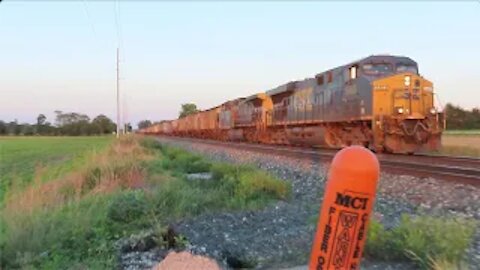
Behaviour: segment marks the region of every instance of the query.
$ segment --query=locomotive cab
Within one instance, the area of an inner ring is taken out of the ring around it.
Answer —
[[[248,141],[253,142],[261,142],[266,143],[269,141],[268,137],[267,122],[270,118],[267,112],[272,111],[273,105],[271,98],[264,93],[259,93],[248,97],[238,103],[238,113],[235,117],[234,121],[235,127],[234,133],[236,137],[242,137]]]
[[[372,127],[376,149],[389,152],[402,153],[411,153],[421,151],[426,151],[437,150],[440,146],[443,119],[443,115],[434,105],[434,100],[433,83],[418,75],[416,65],[411,65],[397,64],[395,73],[372,81],[373,111]]]

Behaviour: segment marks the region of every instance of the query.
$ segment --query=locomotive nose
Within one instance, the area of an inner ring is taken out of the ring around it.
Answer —
[[[433,84],[417,74],[408,72],[403,72],[379,79],[373,82],[374,96],[374,112],[376,115],[376,135],[379,140],[383,140],[383,145],[388,151],[397,152],[414,152],[424,147],[431,147],[433,150],[439,144],[441,131],[441,116],[434,107],[434,101]]]
[[[417,75],[412,73],[405,73],[392,76],[392,83],[391,85],[393,93],[393,113],[397,118],[410,119],[424,119],[433,108],[432,100],[432,92],[427,89],[431,89],[431,85],[426,85],[429,83]]]

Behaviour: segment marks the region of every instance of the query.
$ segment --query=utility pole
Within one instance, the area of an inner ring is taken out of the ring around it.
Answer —
[[[116,89],[117,107],[117,123],[116,128],[117,126],[116,133],[116,137],[119,138],[120,134],[120,106],[119,79],[119,49],[117,46],[116,63]]]
[[[128,124],[127,126],[128,120],[128,110],[127,103],[128,97],[127,99],[126,91],[121,92],[123,93],[122,100],[123,98],[122,105],[122,118],[123,134],[128,134]]]

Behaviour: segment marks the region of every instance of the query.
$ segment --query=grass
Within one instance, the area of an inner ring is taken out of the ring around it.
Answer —
[[[114,259],[113,248],[109,240],[122,233],[121,226],[110,226],[111,220],[107,214],[109,209],[118,207],[111,204],[119,196],[133,188],[141,186],[145,174],[141,164],[152,157],[136,141],[130,138],[125,138],[100,151],[85,153],[79,156],[82,162],[73,161],[78,168],[68,173],[62,174],[59,178],[42,181],[38,176],[27,187],[19,187],[12,185],[5,197],[5,201],[1,211],[1,226],[2,230],[0,234],[1,254],[1,265],[7,268],[23,268],[28,267],[53,269],[68,268],[71,262],[76,263],[84,263],[91,268],[98,268],[113,267]]]
[[[377,260],[386,261],[409,261],[415,263],[417,269],[442,270],[465,270],[470,269],[466,260],[466,252],[472,243],[474,235],[475,229],[478,224],[476,220],[462,218],[423,216],[411,217],[407,215],[403,215],[398,225],[390,229],[385,229],[383,225],[374,218],[370,219],[363,256]],[[312,215],[309,220],[310,225],[315,226],[318,220],[318,215]]]
[[[445,130],[443,133],[443,134],[448,135],[460,135],[469,136],[474,135],[472,136],[480,135],[480,130]]]
[[[371,221],[369,228],[365,252],[366,256],[387,260],[411,260],[417,264],[421,269],[436,269],[440,270],[453,269],[467,265],[463,260],[467,249],[471,243],[475,228],[475,222],[471,220],[461,219],[430,217],[426,216],[411,218],[405,215],[398,226],[390,230],[385,230],[383,226],[374,220]]]
[[[48,179],[54,179],[79,167],[87,161],[85,157],[87,153],[94,151],[100,151],[109,145],[112,141],[112,137],[103,136],[105,137],[0,137],[0,202],[2,202],[5,194],[12,184],[19,186],[27,186],[36,177],[43,180]]]
[[[28,185],[20,188],[12,187],[7,192],[4,205],[1,210],[0,255],[2,268],[21,268],[60,269],[73,268],[103,269],[116,267],[116,250],[114,246],[115,241],[121,238],[146,229],[153,228],[156,234],[156,245],[165,246],[164,234],[166,226],[174,221],[208,212],[228,210],[258,209],[275,200],[288,198],[291,189],[288,184],[252,167],[231,165],[209,161],[180,149],[163,146],[151,140],[139,140],[130,136],[114,143],[100,151],[89,152],[74,170],[47,181],[34,177]],[[193,172],[209,172],[213,176],[211,180],[187,180],[186,174]],[[175,239],[179,245],[189,240],[179,236]]]
[[[161,213],[167,213],[169,217],[179,218],[198,214],[213,210],[236,209],[256,209],[264,206],[275,199],[287,199],[290,193],[290,186],[285,182],[279,180],[255,168],[247,166],[237,166],[224,163],[217,163],[205,161],[200,157],[176,148],[163,147],[161,151],[164,156],[162,167],[167,170],[173,169],[173,174],[178,177],[166,180],[157,191],[154,204],[156,209],[161,209]],[[212,172],[212,179],[203,181],[187,180],[183,175],[187,173]]]
[[[441,154],[449,155],[464,156],[480,157],[480,133],[462,133],[457,130],[454,134],[452,130],[452,133],[447,133],[442,136],[442,147],[440,151]]]
[[[150,139],[140,139],[132,137],[126,137],[119,141],[92,142],[91,147],[79,147],[78,152],[63,150],[69,158],[60,163],[43,163],[44,170],[34,172],[24,186],[12,185],[6,193],[4,203],[0,212],[0,268],[45,269],[111,269],[117,267],[117,252],[114,244],[117,240],[151,228],[155,233],[155,245],[162,247],[171,247],[165,239],[166,227],[172,222],[210,212],[259,209],[276,200],[287,200],[291,193],[289,184],[251,166],[239,166],[211,161],[181,149],[162,145]],[[378,222],[372,221],[368,233],[365,256],[388,260],[412,260],[421,268],[438,270],[464,268],[463,255],[472,238],[475,224],[469,220],[426,217],[409,218],[405,216],[397,227],[386,231]],[[211,173],[211,180],[188,180],[187,174],[201,172]],[[69,169],[49,176],[43,172],[57,171],[58,166]],[[34,165],[45,158],[41,155],[37,155],[37,160],[29,158]],[[177,236],[178,245],[185,243],[189,240]]]

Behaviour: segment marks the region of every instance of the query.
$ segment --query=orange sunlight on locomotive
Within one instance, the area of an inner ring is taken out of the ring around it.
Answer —
[[[339,148],[351,145],[361,145],[378,152],[409,153],[439,150],[441,143],[441,135],[444,125],[444,115],[435,105],[433,83],[419,75],[418,64],[407,56],[374,55],[318,74],[312,78],[290,82],[273,89],[247,97],[235,99],[210,109],[193,114],[177,120],[165,121],[141,131],[139,133],[192,137],[228,141],[243,141],[270,144],[316,146]]]

